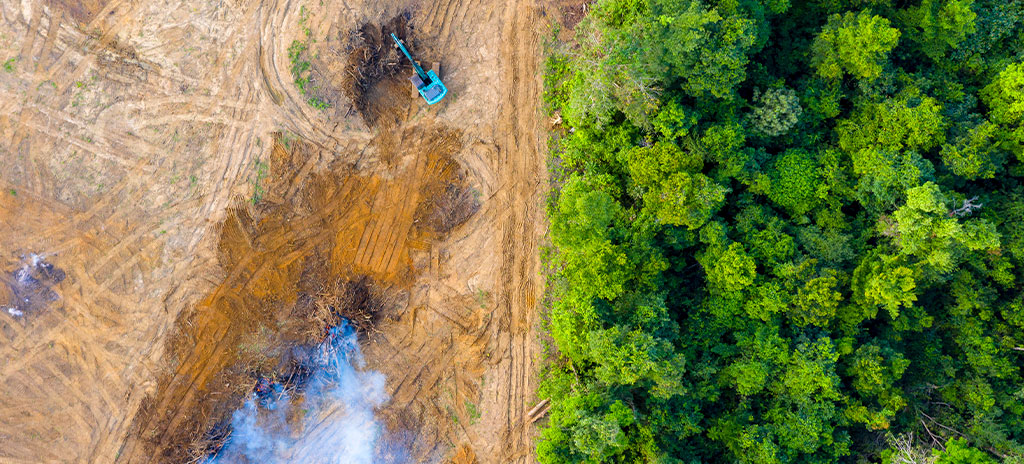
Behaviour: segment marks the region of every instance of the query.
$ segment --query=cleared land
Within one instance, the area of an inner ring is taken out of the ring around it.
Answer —
[[[533,405],[539,347],[535,330],[542,286],[537,248],[543,234],[544,130],[540,109],[540,37],[549,30],[541,8],[529,1],[440,1],[431,3],[151,1],[3,2],[0,29],[0,230],[0,307],[8,308],[26,289],[18,274],[28,268],[37,284],[22,316],[0,313],[0,462],[176,462],[192,455],[239,396],[252,388],[252,374],[281,368],[257,363],[286,357],[251,354],[317,338],[316,302],[346,297],[353,283],[363,283],[377,314],[363,344],[369,366],[386,374],[392,399],[379,414],[393,431],[406,432],[416,457],[424,461],[532,462],[532,432],[527,413]],[[440,60],[451,96],[437,108],[425,108],[399,80],[386,78],[362,91],[368,101],[355,106],[350,94],[353,45],[368,43],[365,25],[385,25],[395,17],[405,17],[415,50],[424,60]],[[295,41],[303,41],[311,86],[302,93],[293,74]],[[312,96],[331,106],[322,110],[309,103]],[[39,268],[32,253],[54,268]]]

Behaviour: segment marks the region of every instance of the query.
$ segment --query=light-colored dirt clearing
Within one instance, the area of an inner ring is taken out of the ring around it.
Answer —
[[[541,8],[529,0],[350,1],[332,0],[92,0],[75,2],[1,0],[0,11],[0,315],[0,463],[79,462],[172,462],[188,453],[173,431],[206,428],[225,412],[216,381],[245,378],[231,368],[262,325],[280,328],[279,341],[294,341],[304,334],[287,334],[287,317],[255,307],[240,312],[231,305],[302,293],[302,267],[317,261],[331,279],[369,278],[389,309],[362,343],[369,367],[386,374],[391,400],[378,414],[391,427],[414,430],[413,456],[420,461],[533,462],[533,428],[526,413],[536,402],[537,316],[542,286],[537,248],[543,234],[544,130],[540,108],[540,38],[549,31]],[[364,24],[379,24],[406,13],[415,54],[424,61],[439,61],[450,96],[431,109],[385,83],[372,95],[387,108],[386,118],[369,127],[343,91],[352,39]],[[295,40],[307,41],[312,79],[331,108],[316,110],[295,85],[289,51]],[[456,196],[450,186],[473,189],[480,209],[455,221],[441,213]],[[31,304],[16,304],[26,291],[31,289]],[[250,316],[252,324],[232,325],[233,320]]]

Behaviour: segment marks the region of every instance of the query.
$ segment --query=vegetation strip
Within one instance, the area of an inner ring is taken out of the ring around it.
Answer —
[[[323,110],[330,108],[330,104],[317,96],[313,95],[318,89],[311,81],[309,46],[317,41],[312,37],[312,32],[308,25],[309,11],[303,5],[300,9],[299,24],[305,36],[305,41],[293,40],[288,49],[288,54],[291,65],[290,70],[296,86],[301,94],[307,97],[307,103],[316,109]]]

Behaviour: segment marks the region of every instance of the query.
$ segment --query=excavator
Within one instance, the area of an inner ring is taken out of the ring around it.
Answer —
[[[391,37],[399,48],[412,64],[416,72],[409,78],[421,97],[430,105],[432,105],[442,100],[447,93],[447,89],[442,82],[435,70],[425,71],[413,58],[400,39],[394,33],[390,33]]]

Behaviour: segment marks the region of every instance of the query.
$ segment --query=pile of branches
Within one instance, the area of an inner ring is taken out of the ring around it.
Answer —
[[[348,55],[346,70],[347,75],[343,82],[342,89],[368,124],[374,125],[376,118],[373,108],[375,103],[374,90],[377,83],[411,73],[411,65],[395,46],[389,34],[393,33],[408,46],[408,14],[401,14],[379,26],[367,23],[353,32],[350,42],[351,50]]]

